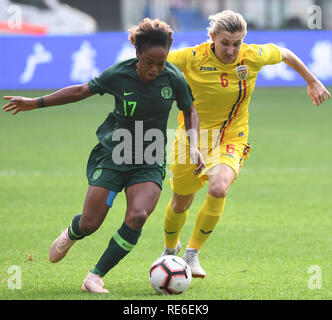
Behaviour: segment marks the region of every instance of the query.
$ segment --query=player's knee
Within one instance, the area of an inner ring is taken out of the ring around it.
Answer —
[[[222,164],[213,168],[217,168],[213,175],[210,176],[209,181],[209,188],[208,193],[212,196],[218,198],[224,198],[227,196],[228,190],[231,185],[235,179],[236,177],[234,172],[232,168],[227,165]]]
[[[208,193],[212,196],[216,198],[225,198],[227,195],[228,190],[229,186],[226,182],[221,180],[222,181],[215,182],[211,184],[210,184]]]
[[[190,205],[190,203],[188,202],[179,201],[173,200],[172,203],[173,210],[177,213],[181,213],[189,209]]]
[[[193,200],[194,196],[195,195],[181,196],[177,195],[173,195],[172,202],[172,206],[173,210],[177,213],[181,213],[189,209]]]
[[[137,210],[131,209],[133,210],[127,211],[127,212],[125,221],[127,226],[131,227],[133,229],[142,229],[143,226],[147,219],[149,215],[149,214],[146,210],[142,209],[135,209]]]

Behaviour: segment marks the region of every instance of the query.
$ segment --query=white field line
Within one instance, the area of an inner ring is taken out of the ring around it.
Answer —
[[[0,176],[38,176],[57,175],[71,175],[80,174],[81,170],[67,170],[65,171],[61,170],[51,171],[43,172],[45,171],[31,170],[0,170]],[[84,175],[84,170],[82,170],[82,175],[83,173]]]
[[[328,172],[332,173],[332,169],[327,167],[318,168],[316,167],[303,167],[299,168],[293,167],[283,167],[277,168],[273,167],[251,168],[245,168],[245,167],[241,169],[240,174],[246,174],[269,173],[299,173]],[[74,175],[82,173],[83,174],[85,173],[84,169],[82,170],[60,170],[50,171],[28,170],[16,170],[0,170],[0,176],[32,176],[55,175]]]

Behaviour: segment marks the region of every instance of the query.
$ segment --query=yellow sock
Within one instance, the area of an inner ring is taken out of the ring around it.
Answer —
[[[207,197],[197,214],[193,231],[187,247],[199,250],[203,245],[210,235],[214,229],[222,215],[225,206],[226,198],[216,198],[208,194],[207,193]]]
[[[172,201],[170,200],[167,207],[164,220],[164,228],[165,242],[165,246],[170,249],[174,249],[176,246],[180,238],[180,234],[188,216],[188,210],[185,211],[180,213],[177,213],[174,211],[171,203]]]

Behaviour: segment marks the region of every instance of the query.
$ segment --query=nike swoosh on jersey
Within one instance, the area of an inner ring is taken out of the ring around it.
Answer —
[[[135,92],[124,92],[124,96],[127,96],[133,94]]]

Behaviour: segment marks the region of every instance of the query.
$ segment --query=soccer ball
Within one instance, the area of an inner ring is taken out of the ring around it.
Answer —
[[[191,271],[188,265],[184,260],[177,256],[173,255],[167,255],[159,258],[154,262],[150,268],[149,278],[153,289],[159,294],[171,295],[174,294],[179,294],[185,291],[190,285],[192,277]]]

